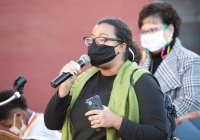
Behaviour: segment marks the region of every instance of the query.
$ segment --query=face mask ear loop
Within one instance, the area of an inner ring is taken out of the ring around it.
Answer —
[[[14,126],[17,126],[15,125],[16,123],[16,114],[14,114]]]
[[[134,60],[135,56],[133,51],[129,48],[128,48],[132,55],[132,63]]]

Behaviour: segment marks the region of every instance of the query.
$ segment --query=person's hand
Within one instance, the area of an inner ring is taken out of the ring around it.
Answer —
[[[88,111],[85,115],[85,116],[89,116],[88,119],[90,121],[92,129],[93,128],[98,128],[102,127],[107,128],[112,127],[118,130],[119,130],[122,122],[122,117],[118,116],[111,111],[108,107],[104,106],[104,109],[102,110],[94,110]]]
[[[177,117],[176,124],[178,127],[185,119],[189,119],[191,121],[195,119],[200,116],[200,111],[193,111],[195,112],[191,112],[185,115],[178,118]]]
[[[71,76],[59,86],[58,95],[59,97],[63,97],[67,95],[68,94],[71,87],[73,83],[76,79],[77,77],[81,72],[80,65],[78,65],[75,61],[71,61],[63,67],[60,72],[60,76],[63,73],[69,73],[73,75]]]

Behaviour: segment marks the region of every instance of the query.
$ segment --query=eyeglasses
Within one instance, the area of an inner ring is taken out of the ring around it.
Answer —
[[[94,39],[91,37],[84,37],[83,39],[86,45],[89,46],[93,43],[94,40],[98,46],[104,45],[106,41],[110,40],[113,41],[121,41],[121,39],[117,38],[102,37],[98,37]]]
[[[159,27],[149,28],[151,29],[144,31],[146,30],[140,30],[139,33],[140,35],[151,34],[155,33],[160,30],[163,29],[164,31],[170,26],[166,25],[165,26]]]

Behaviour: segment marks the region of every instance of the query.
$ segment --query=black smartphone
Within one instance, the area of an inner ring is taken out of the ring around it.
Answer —
[[[97,95],[94,96],[86,100],[86,104],[87,104],[89,110],[94,110],[98,109],[99,110],[103,110],[103,106],[99,96]],[[101,129],[102,128],[97,128],[96,130],[98,133]]]
[[[103,110],[103,106],[99,96],[97,95],[94,96],[86,100],[87,105],[89,110],[94,110],[98,109],[99,110]]]

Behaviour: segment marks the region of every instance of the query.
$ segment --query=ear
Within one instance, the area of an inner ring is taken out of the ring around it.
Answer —
[[[23,114],[20,112],[19,112],[14,113],[16,114],[16,120],[22,120],[23,118]]]
[[[120,45],[119,52],[124,52],[126,50],[127,44],[125,43],[123,43]]]
[[[173,36],[174,32],[174,25],[172,24],[170,24],[168,30],[169,28],[170,35]]]

